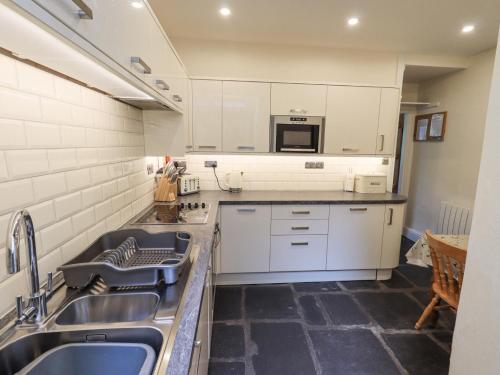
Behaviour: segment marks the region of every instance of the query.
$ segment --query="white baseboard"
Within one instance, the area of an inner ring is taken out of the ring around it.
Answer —
[[[422,237],[422,232],[416,230],[412,228],[406,227],[404,227],[403,230],[403,235],[411,240],[416,242],[418,240]]]
[[[347,270],[345,271],[322,271],[282,272],[256,273],[230,274],[218,274],[216,278],[216,285],[268,284],[277,283],[309,282],[330,281],[370,280],[377,280],[377,270]],[[385,277],[389,276],[386,273]]]

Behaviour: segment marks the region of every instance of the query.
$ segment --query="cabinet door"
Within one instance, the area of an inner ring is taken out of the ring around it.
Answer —
[[[381,263],[380,268],[394,268],[398,266],[399,262],[400,249],[405,207],[405,204],[396,204],[392,205],[386,205],[384,222],[382,246]]]
[[[273,83],[271,89],[271,111],[272,115],[296,115],[319,116],[325,116],[326,110],[326,98],[327,90],[326,86],[322,85],[292,84]]]
[[[270,205],[244,205],[242,206],[223,206],[221,217],[221,273],[269,272],[270,243],[271,209]]]
[[[391,155],[394,153],[395,139],[397,132],[400,109],[400,96],[399,89],[389,88],[382,88],[380,104],[380,110],[378,130],[376,154],[383,155]]]
[[[382,238],[385,209],[385,205],[332,205],[329,226],[327,265],[327,270],[372,269],[377,269],[380,265]]]
[[[363,87],[329,86],[328,91],[324,146],[324,152],[331,154],[374,154],[375,152],[378,124],[381,88]]]
[[[240,82],[227,81],[223,83],[223,152],[269,152],[270,107],[270,83]]]
[[[209,274],[208,272],[205,281],[205,289],[204,287],[202,302],[199,315],[196,335],[193,350],[189,374],[192,375],[207,375],[208,373],[209,352],[211,323],[209,319],[210,297],[210,287]]]
[[[222,151],[222,81],[198,80],[192,80],[192,102],[193,140],[195,151]]]

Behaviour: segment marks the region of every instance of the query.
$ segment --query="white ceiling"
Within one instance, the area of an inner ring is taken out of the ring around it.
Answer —
[[[467,56],[475,54],[495,46],[500,22],[500,0],[495,0],[148,0],[169,36],[233,41],[280,44],[327,46],[341,48]],[[360,24],[353,28],[346,27],[346,19],[352,16],[359,16]],[[477,29],[472,33],[465,35],[461,34],[462,25],[474,23]],[[232,15],[225,19],[217,12],[222,5],[232,9]]]

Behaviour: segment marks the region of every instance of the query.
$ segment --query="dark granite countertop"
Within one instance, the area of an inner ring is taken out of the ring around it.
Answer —
[[[389,193],[383,194],[364,194],[339,191],[244,191],[240,193],[232,193],[220,191],[203,191],[201,193],[177,198],[179,202],[187,203],[192,202],[203,202],[211,204],[208,222],[203,225],[184,225],[148,226],[148,230],[156,231],[165,230],[180,230],[190,232],[193,236],[194,245],[200,248],[197,258],[191,269],[191,274],[178,310],[176,319],[177,325],[174,341],[171,351],[167,371],[167,375],[183,375],[188,374],[198,318],[203,294],[204,282],[212,249],[213,238],[219,205],[249,204],[254,205],[263,204],[401,204],[406,202],[407,198],[403,196]]]

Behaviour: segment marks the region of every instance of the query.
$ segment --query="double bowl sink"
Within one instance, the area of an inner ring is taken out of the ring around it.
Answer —
[[[153,287],[110,288],[97,281],[83,289],[72,289],[64,285],[57,290],[51,300],[52,312],[42,324],[18,326],[3,332],[0,336],[0,374],[44,375],[71,374],[146,375],[166,372],[168,352],[173,344],[171,339],[177,308],[189,275],[190,262],[186,261],[177,283],[170,285],[160,284]],[[178,232],[170,232],[174,236],[178,236]]]

